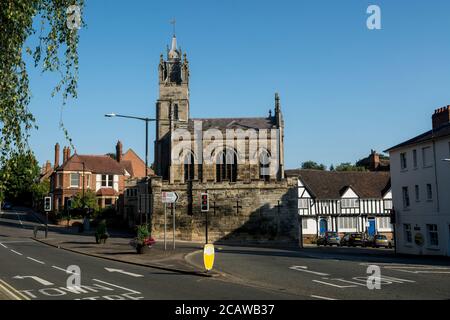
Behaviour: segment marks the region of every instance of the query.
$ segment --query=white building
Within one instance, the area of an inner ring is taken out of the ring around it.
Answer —
[[[397,244],[397,249],[399,253],[433,255],[450,255],[450,162],[445,160],[450,158],[450,106],[436,110],[432,118],[433,129],[387,150],[390,154],[393,199],[393,203],[396,214]]]
[[[391,224],[390,217],[392,206],[392,201],[389,172],[344,172],[313,170],[287,170],[285,175],[298,177],[298,212],[302,225],[301,230],[304,242],[307,243],[327,231],[335,231],[340,233],[355,232],[367,233],[368,235],[385,234],[391,239],[393,229]]]

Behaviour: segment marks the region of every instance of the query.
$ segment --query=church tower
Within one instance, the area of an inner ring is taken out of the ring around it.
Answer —
[[[189,66],[186,54],[183,55],[181,49],[177,48],[177,41],[175,33],[172,38],[171,48],[167,50],[166,61],[161,53],[158,70],[159,74],[159,98],[156,103],[156,129],[155,156],[156,174],[161,176],[166,180],[169,174],[168,169],[170,165],[170,133],[177,128],[187,128],[189,117]]]

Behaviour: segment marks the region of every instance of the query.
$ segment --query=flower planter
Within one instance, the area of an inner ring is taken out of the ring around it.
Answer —
[[[136,250],[138,254],[144,254],[149,252],[151,248],[149,246],[145,245],[138,244],[136,247]]]

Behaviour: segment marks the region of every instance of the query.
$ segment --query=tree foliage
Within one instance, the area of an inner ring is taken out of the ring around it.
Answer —
[[[306,161],[301,164],[301,168],[304,169],[324,170],[326,170],[326,166],[323,164],[318,164],[317,162],[311,161]]]
[[[83,209],[83,205],[95,211],[98,210],[98,205],[96,195],[92,190],[87,190],[86,189],[85,194],[83,199],[83,194],[82,192],[78,192],[73,199],[72,204],[72,208],[75,209]]]
[[[76,4],[82,11],[84,4],[84,0],[9,0],[0,2],[0,126],[1,130],[0,149],[0,167],[7,169],[11,167],[3,165],[16,154],[21,154],[29,152],[28,140],[31,128],[37,128],[35,119],[28,107],[31,95],[25,58],[28,54],[34,62],[35,67],[41,67],[43,72],[49,71],[58,73],[60,77],[51,95],[62,94],[62,107],[66,104],[68,97],[77,98],[78,58],[77,49],[79,38],[78,29],[68,22],[80,15],[75,17],[69,7]],[[26,45],[26,41],[33,36],[37,36],[36,45],[33,49]],[[61,120],[60,125],[66,137],[73,146],[66,130]],[[0,179],[0,193],[6,193],[5,184]],[[40,21],[38,29],[32,24],[36,20]],[[83,24],[82,19],[79,24]]]
[[[345,163],[342,163],[336,166],[335,171],[367,171],[365,167],[352,164],[349,162]]]
[[[23,154],[13,154],[4,164],[0,170],[0,179],[5,186],[3,190],[0,194],[0,200],[7,200],[18,203],[26,203],[31,204],[34,188],[38,181],[40,173],[40,168],[38,162],[31,151]]]

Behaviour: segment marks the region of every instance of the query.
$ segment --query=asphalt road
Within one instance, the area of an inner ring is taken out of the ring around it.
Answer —
[[[23,298],[34,299],[76,299],[107,300],[174,299],[216,299],[220,300],[235,299],[296,299],[301,297],[283,293],[210,278],[174,273],[86,256],[47,246],[30,239],[33,226],[36,222],[33,217],[25,213],[15,212],[8,212],[0,215],[0,280],[7,285],[17,290]],[[70,266],[75,266],[72,272],[79,273],[81,282],[80,286],[81,290],[76,288],[77,283],[72,274],[66,269]]]
[[[293,294],[302,297],[325,300],[373,300],[430,299],[450,299],[450,260],[414,257],[396,256],[393,250],[388,249],[324,247],[286,250],[265,248],[243,247],[216,245],[215,269],[221,272],[231,281]],[[368,270],[369,265],[376,265],[379,269],[380,288],[370,289],[367,285],[369,277],[375,275],[372,270]],[[197,265],[201,264],[202,255],[200,252],[190,256],[189,261]]]

